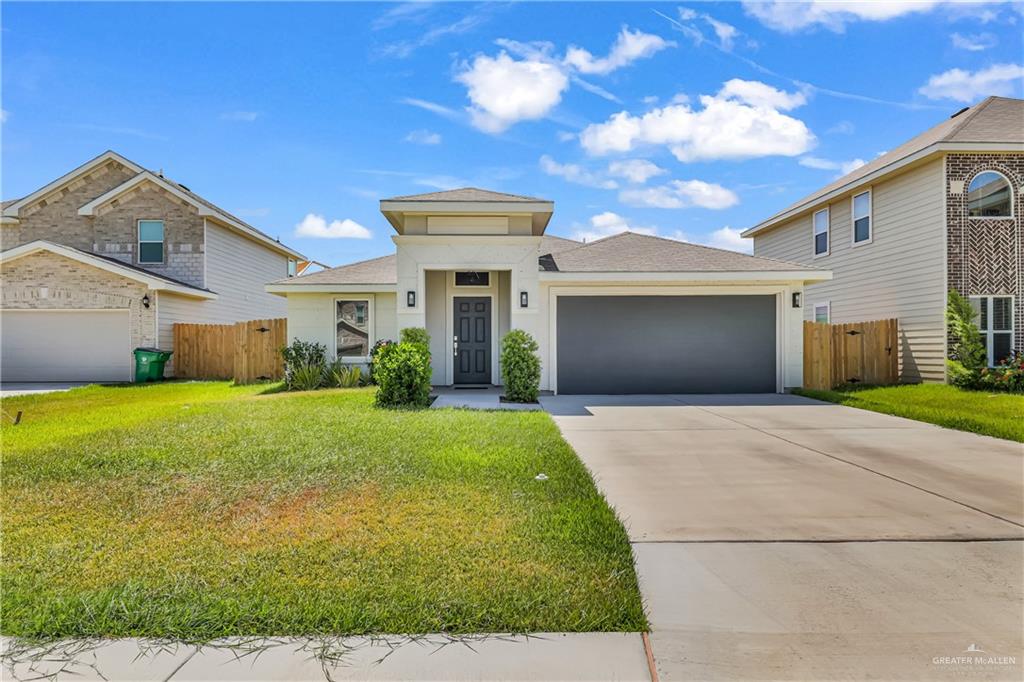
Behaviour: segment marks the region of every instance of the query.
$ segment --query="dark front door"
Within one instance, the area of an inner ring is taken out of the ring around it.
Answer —
[[[455,337],[453,341],[454,369],[454,384],[476,384],[491,383],[491,299],[486,297],[455,297],[454,302],[454,323]]]

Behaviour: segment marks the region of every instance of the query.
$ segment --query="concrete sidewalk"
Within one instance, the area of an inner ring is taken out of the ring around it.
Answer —
[[[396,636],[375,638],[358,637],[318,640],[290,638],[221,640],[203,647],[181,644],[164,644],[142,640],[114,640],[92,645],[80,642],[47,652],[35,652],[36,663],[28,661],[30,651],[8,659],[10,641],[5,639],[3,679],[31,680],[47,676],[52,680],[213,681],[291,682],[322,680],[408,681],[560,680],[582,682],[620,681],[651,682],[642,636],[637,633],[543,633],[535,635],[476,635],[458,639],[442,635],[427,635],[414,638]]]

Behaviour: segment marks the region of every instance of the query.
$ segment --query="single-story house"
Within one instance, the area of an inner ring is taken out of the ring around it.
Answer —
[[[829,270],[629,232],[587,243],[544,235],[554,210],[553,201],[471,188],[383,199],[379,208],[394,230],[395,254],[269,283],[266,291],[287,297],[288,337],[323,343],[330,354],[350,363],[365,363],[375,341],[396,338],[404,327],[425,327],[430,334],[434,385],[500,385],[499,339],[511,329],[523,329],[537,339],[542,367],[541,389],[566,394],[780,392],[802,384],[802,291],[806,284],[831,279]]]

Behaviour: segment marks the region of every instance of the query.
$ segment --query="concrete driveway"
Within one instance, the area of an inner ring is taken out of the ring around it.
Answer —
[[[661,679],[837,679],[873,677],[885,679],[1021,679],[1024,656],[1021,583],[1024,567],[1024,445],[793,396],[753,396],[554,396],[541,399],[628,527],[652,624],[651,644]]]
[[[24,395],[41,394],[67,391],[79,387],[89,385],[89,383],[77,382],[9,382],[5,383],[0,383],[0,398]]]

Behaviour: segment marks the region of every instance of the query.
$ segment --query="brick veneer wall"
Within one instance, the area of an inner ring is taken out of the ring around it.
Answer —
[[[199,287],[204,287],[204,222],[194,207],[149,182],[144,183],[99,209],[95,216],[80,216],[77,211],[80,207],[134,176],[133,171],[113,160],[62,188],[23,208],[17,225],[5,225],[0,232],[0,250],[6,250],[18,245],[40,239],[67,245],[118,259]],[[137,221],[141,219],[161,219],[165,221],[165,264],[138,264],[137,259]]]
[[[1022,254],[1024,250],[1024,154],[963,153],[948,155],[946,161],[947,172],[948,272],[948,286],[965,295],[1011,295],[1015,297],[1014,321],[1015,325],[1014,348],[1024,349],[1024,288],[1022,266]],[[1013,218],[967,219],[967,189],[972,179],[985,170],[996,170],[1008,178],[1013,188]],[[963,191],[954,192],[951,184],[963,182]]]
[[[156,346],[156,296],[149,294],[153,301],[148,309],[143,306],[142,299],[149,289],[146,285],[53,253],[39,252],[5,263],[0,271],[0,307],[7,309],[129,309],[131,339],[132,347],[145,346]]]

